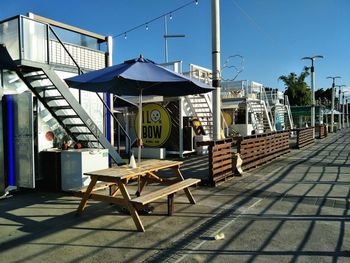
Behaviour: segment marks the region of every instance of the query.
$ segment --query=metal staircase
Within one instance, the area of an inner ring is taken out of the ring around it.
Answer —
[[[270,117],[264,101],[255,99],[247,99],[246,101],[248,110],[251,114],[251,118],[253,127],[256,131],[258,133],[263,133],[266,131],[273,131],[274,129],[272,125]]]
[[[35,95],[37,98],[57,121],[66,132],[74,141],[79,142],[88,147],[95,148],[101,146],[106,149],[108,149],[110,157],[119,165],[124,164],[123,160],[115,149],[106,138],[69,90],[68,86],[58,77],[54,70],[48,66],[43,64],[41,67],[19,66],[16,71],[18,75],[27,86]]]
[[[292,114],[290,108],[289,99],[287,95],[285,95],[284,100],[285,107],[288,118],[288,125],[287,123],[286,128],[293,129],[294,129],[294,124]]]
[[[284,129],[287,125],[285,116],[286,112],[286,110],[285,105],[279,104],[275,104],[274,107],[274,114],[275,126],[276,130],[280,130]]]
[[[200,120],[206,135],[209,135],[210,138],[213,138],[213,119],[212,108],[212,104],[208,95],[206,94],[201,94],[199,95],[194,95],[186,96],[185,98],[185,102],[192,112],[192,114]]]

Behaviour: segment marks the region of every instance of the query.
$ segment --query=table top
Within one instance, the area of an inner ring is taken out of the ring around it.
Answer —
[[[151,159],[153,160],[148,160],[142,161],[139,167],[135,168],[131,168],[127,165],[124,165],[110,168],[96,171],[88,172],[83,174],[91,176],[109,177],[119,179],[128,179],[132,178],[136,176],[143,175],[147,173],[152,172],[163,169],[179,166],[184,162],[180,161],[160,160],[155,160]]]

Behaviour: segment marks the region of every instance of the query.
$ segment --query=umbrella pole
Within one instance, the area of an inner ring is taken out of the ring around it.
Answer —
[[[142,102],[142,89],[140,90],[139,101],[139,110],[138,108],[139,113],[139,117],[138,134],[138,164],[140,167],[141,159],[141,153],[142,135]]]
[[[140,90],[139,101],[139,107],[138,112],[139,110],[139,115],[138,136],[138,167],[140,167],[141,161],[141,153],[142,135],[142,99],[142,89]],[[141,189],[140,186],[140,180],[141,178],[139,174],[138,179],[138,188],[137,192],[139,196],[140,194]]]

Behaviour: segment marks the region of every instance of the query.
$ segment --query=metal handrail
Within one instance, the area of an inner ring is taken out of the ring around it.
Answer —
[[[119,121],[114,115],[109,107],[97,92],[96,93],[97,97],[98,97],[103,104],[103,105],[107,110],[114,120],[118,125],[118,127],[120,127],[125,136],[128,140],[129,144],[129,148],[128,151],[130,154],[131,150],[131,139],[129,135],[128,135],[126,131],[120,123]],[[74,63],[78,70],[78,74],[84,74],[83,70],[81,69],[79,65],[74,58],[70,53],[51,26],[49,25],[47,25],[50,30],[54,35],[57,40]]]
[[[129,153],[131,149],[131,139],[129,135],[127,133],[123,126],[122,126],[117,118],[112,112],[111,110],[106,103],[96,91],[97,98],[98,97],[105,107],[114,120],[118,123],[118,125],[121,129],[122,131],[125,135],[129,142]]]
[[[76,62],[74,58],[70,53],[64,44],[60,39],[56,33],[50,25],[47,25],[50,30],[54,35],[60,44],[71,59],[78,69],[78,73],[79,75],[84,73],[81,69],[77,62]],[[49,36],[48,37],[49,39]],[[49,57],[49,54],[48,55]]]

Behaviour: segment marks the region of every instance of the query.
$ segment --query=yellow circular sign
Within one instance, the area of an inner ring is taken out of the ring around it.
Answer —
[[[170,116],[168,112],[165,108],[158,104],[150,103],[151,104],[146,104],[142,106],[142,126],[141,133],[144,146],[151,147],[158,147],[164,144],[168,139],[170,135],[171,131],[171,120]],[[135,122],[136,134],[138,134],[139,123],[138,119],[140,114],[138,112]]]
[[[227,112],[223,112],[223,116],[225,121],[227,125],[229,125],[233,124],[233,121],[231,115]]]

